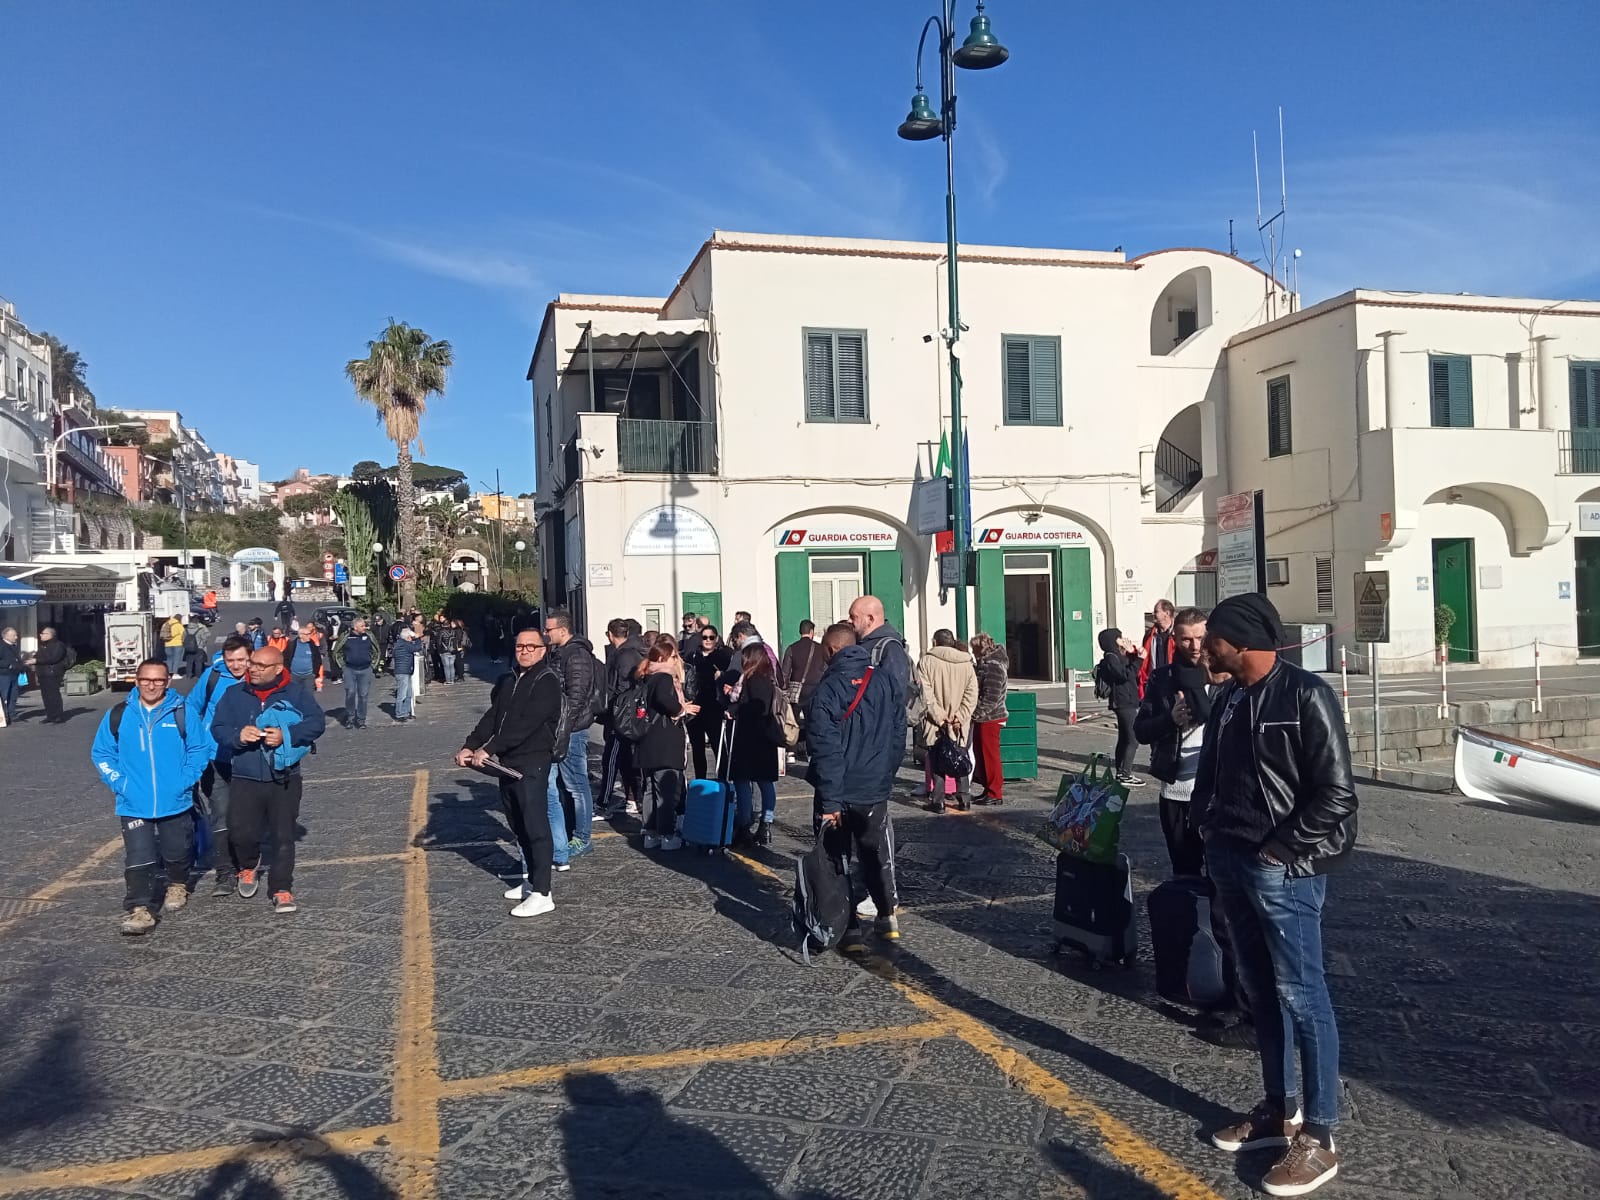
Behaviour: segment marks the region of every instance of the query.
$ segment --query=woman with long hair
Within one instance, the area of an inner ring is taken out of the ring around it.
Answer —
[[[722,677],[729,669],[733,654],[732,649],[722,643],[718,630],[708,623],[695,634],[695,650],[688,660],[694,667],[696,687],[692,697],[699,705],[701,712],[688,724],[696,778],[708,778],[707,745],[716,753],[718,739],[723,725],[720,684]]]
[[[779,740],[776,713],[777,683],[766,647],[758,642],[746,644],[739,654],[740,679],[731,696],[727,719],[733,722],[728,774],[736,795],[736,840],[753,838],[757,845],[770,846],[776,806],[775,783],[779,775]],[[753,831],[753,787],[759,787],[762,798],[762,812],[758,827]]]
[[[1009,661],[1006,649],[987,633],[979,633],[971,639],[978,680],[978,699],[972,718],[976,751],[974,782],[982,785],[982,794],[974,801],[981,805],[999,805],[1003,803],[1003,774],[1000,749],[1000,732],[1007,719],[1006,697],[1008,682]]]
[[[699,713],[700,706],[686,699],[681,688],[682,663],[674,637],[660,634],[637,669],[636,678],[646,680],[645,703],[648,719],[646,732],[635,746],[635,768],[644,777],[641,811],[644,849],[678,850],[683,844],[676,830],[683,799],[687,741],[682,721]]]

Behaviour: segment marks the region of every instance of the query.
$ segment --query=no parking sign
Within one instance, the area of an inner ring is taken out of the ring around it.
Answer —
[[[391,566],[388,571],[388,575],[391,580],[397,583],[403,581],[410,573],[409,568],[403,564],[397,564]]]

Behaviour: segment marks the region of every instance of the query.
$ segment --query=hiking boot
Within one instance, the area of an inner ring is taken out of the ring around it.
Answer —
[[[128,913],[121,922],[119,927],[122,934],[129,936],[140,936],[155,928],[157,922],[147,906],[137,906]]]
[[[211,895],[215,897],[231,896],[234,892],[237,884],[236,877],[232,871],[217,871]]]
[[[772,830],[773,822],[764,820],[759,822],[754,835],[755,845],[762,847],[770,847],[773,839],[773,834]]]
[[[1262,1188],[1268,1195],[1290,1197],[1307,1195],[1337,1175],[1339,1164],[1338,1153],[1331,1143],[1326,1148],[1310,1133],[1300,1132],[1293,1139],[1288,1150],[1266,1174],[1262,1182]]]
[[[297,911],[297,905],[292,894],[287,891],[279,891],[272,894],[271,899],[274,913],[285,914]]]
[[[162,903],[162,912],[175,913],[186,906],[188,898],[188,892],[186,884],[170,882],[166,886]]]
[[[511,916],[521,918],[539,915],[553,911],[555,907],[552,897],[547,893],[530,893],[527,898],[511,910]]]
[[[1210,1139],[1217,1148],[1230,1152],[1236,1152],[1267,1148],[1289,1147],[1301,1128],[1303,1122],[1298,1107],[1293,1115],[1285,1119],[1273,1105],[1264,1101],[1249,1112],[1242,1121],[1211,1133]]]
[[[249,899],[255,897],[259,888],[259,881],[257,877],[257,871],[253,869],[241,869],[238,873],[236,886],[238,894],[241,898]]]
[[[901,938],[896,916],[891,915],[886,917],[879,917],[874,922],[874,931],[877,936],[887,941],[897,941]]]

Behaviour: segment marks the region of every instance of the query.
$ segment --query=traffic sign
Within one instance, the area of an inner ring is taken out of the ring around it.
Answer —
[[[391,566],[388,571],[389,578],[395,582],[400,582],[407,578],[410,573],[409,568],[403,564],[398,563]]]
[[[1354,635],[1356,642],[1386,644],[1390,641],[1388,623],[1389,571],[1356,572],[1354,577],[1356,612]]]
[[[333,566],[333,578],[336,583],[349,583],[349,574],[347,565],[342,561],[336,561]]]

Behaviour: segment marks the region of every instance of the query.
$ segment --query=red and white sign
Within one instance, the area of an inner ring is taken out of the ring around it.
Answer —
[[[978,547],[1003,546],[1007,547],[1026,546],[1087,545],[1088,539],[1083,530],[1057,525],[1026,525],[989,527],[976,529],[972,543]]]
[[[1234,532],[1251,529],[1254,519],[1254,493],[1243,493],[1224,495],[1217,500],[1217,525],[1220,532]]]
[[[833,548],[863,548],[892,549],[898,540],[895,531],[881,528],[826,526],[807,526],[775,530],[775,545],[782,548],[826,549]]]
[[[334,556],[330,553],[325,553],[322,562],[324,579],[328,581],[333,581],[335,570],[335,561]]]

